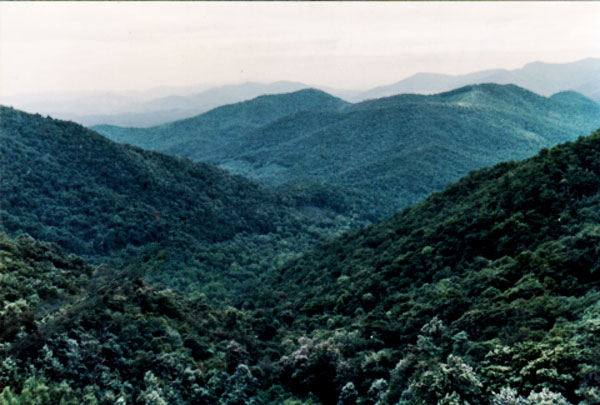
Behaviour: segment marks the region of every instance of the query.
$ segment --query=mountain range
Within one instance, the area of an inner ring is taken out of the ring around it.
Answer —
[[[396,83],[365,90],[348,90],[291,81],[264,83],[250,82],[217,86],[203,85],[180,87],[160,87],[144,91],[49,93],[31,95],[3,96],[0,102],[29,112],[50,115],[56,118],[72,120],[87,126],[103,124],[136,127],[148,127],[194,116],[222,105],[248,100],[261,95],[291,92],[307,88],[316,88],[351,102],[356,102],[406,93],[432,94],[451,90],[462,86],[483,83],[514,84],[545,96],[564,91],[576,91],[600,103],[600,58],[590,58],[574,62],[559,64],[534,62],[515,70],[495,69],[460,75],[452,75],[433,73],[418,73]]]
[[[434,95],[404,94],[352,103],[315,89],[304,89],[221,106],[194,117],[149,128],[98,127],[106,136],[78,124],[0,106],[0,405],[27,404],[237,405],[248,404],[321,405],[590,405],[600,403],[600,128],[600,105],[574,90],[540,95],[512,84],[470,84]]]
[[[402,95],[350,104],[318,90],[306,90],[282,95],[262,96],[252,100],[215,109],[195,117],[146,129],[99,126],[93,128],[112,140],[212,164],[251,178],[273,188],[298,190],[316,184],[333,185],[362,196],[376,196],[378,203],[362,213],[367,217],[380,218],[417,201],[473,170],[507,160],[521,159],[532,155],[542,148],[577,138],[600,126],[600,105],[575,92],[562,92],[549,97],[543,97],[513,85],[484,84],[463,87],[452,91],[435,95]]]
[[[344,204],[346,196],[339,196],[335,190],[314,190],[313,194],[274,193],[240,176],[233,176],[215,167],[115,143],[77,124],[29,114],[5,107],[0,107],[0,181],[3,192],[0,198],[0,229],[10,235],[26,233],[40,240],[57,243],[67,252],[82,255],[97,263],[134,263],[150,255],[164,260],[148,274],[171,286],[205,291],[208,295],[233,298],[242,296],[230,280],[239,280],[238,287],[248,288],[260,273],[276,263],[301,252],[307,247],[359,222],[350,216]]]
[[[84,258],[64,253],[57,245],[38,241],[27,235],[0,236],[0,276],[1,403],[21,403],[42,405],[91,403],[174,404],[437,404],[592,404],[598,402],[600,297],[598,280],[600,235],[600,131],[590,136],[549,149],[526,161],[504,163],[472,173],[423,201],[376,224],[350,232],[306,251],[303,256],[270,267],[246,294],[253,299],[238,307],[207,299],[203,294],[184,294],[143,278],[146,271],[164,260],[164,253],[151,251],[128,265],[115,261],[103,266],[89,265]],[[130,186],[146,202],[144,188],[156,188],[154,196],[178,205],[188,197],[183,188],[189,186],[211,216],[227,215],[223,238],[228,236],[236,221],[251,221],[257,212],[234,209],[250,202],[234,201],[234,190],[263,205],[270,223],[278,213],[274,200],[256,196],[262,190],[216,169],[112,143],[76,125],[2,109],[2,152],[16,152],[10,160],[30,162],[30,170],[14,163],[2,170],[18,183],[16,189],[3,178],[4,210],[22,206],[37,216],[38,228],[73,229],[65,209],[81,209],[93,226],[97,215],[115,215],[115,177],[123,175],[122,194]],[[182,235],[179,246],[197,244],[216,232],[209,216]],[[67,192],[56,178],[57,167],[76,188],[61,206],[56,195]],[[122,215],[120,221],[141,230],[147,221],[135,224],[136,200],[128,200],[132,215]],[[80,186],[100,191],[81,200]],[[85,157],[70,164],[73,148]],[[98,159],[95,177],[85,165]],[[93,233],[80,235],[83,243],[94,239]],[[171,183],[182,183],[170,195]],[[230,284],[240,272],[231,272]],[[44,150],[35,145],[58,146]]]
[[[295,91],[309,87],[301,83],[281,81],[267,84],[248,82],[236,85],[226,85],[194,91],[197,87],[185,88],[168,88],[145,92],[106,92],[102,93],[84,92],[69,94],[53,93],[29,96],[10,97],[2,102],[26,111],[50,115],[56,118],[71,120],[87,126],[106,124],[146,127],[193,116],[202,113],[219,106],[254,98],[261,95],[283,93]]]
[[[462,75],[453,75],[433,73],[419,73],[393,84],[377,87],[358,94],[352,99],[355,101],[384,97],[404,93],[414,93],[429,94],[447,91],[467,85],[484,83],[513,84],[524,88],[541,95],[548,96],[563,91],[576,91],[600,103],[600,58],[588,58],[579,61],[568,63],[553,63],[535,62],[527,64],[521,68],[511,70],[503,69],[496,69],[480,71]]]

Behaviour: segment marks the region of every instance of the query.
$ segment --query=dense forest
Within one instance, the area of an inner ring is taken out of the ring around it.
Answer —
[[[600,132],[548,149],[525,161],[503,163],[471,173],[421,202],[375,224],[326,239],[358,224],[340,194],[322,187],[310,195],[269,190],[210,166],[114,143],[77,125],[4,108],[0,109],[1,210],[0,273],[0,405],[9,404],[429,404],[600,404],[600,262]],[[567,92],[546,102],[574,106],[587,100]],[[463,90],[444,95],[449,98],[488,97]],[[234,297],[222,291],[231,287]]]
[[[349,104],[317,90],[303,90],[295,93],[267,96],[217,109],[196,117],[147,129],[100,126],[94,128],[113,140],[217,165],[231,172],[243,175],[269,186],[287,190],[311,189],[316,184],[334,185],[360,197],[357,207],[363,216],[381,218],[418,201],[474,170],[505,161],[530,157],[541,149],[585,135],[600,126],[600,105],[575,92],[559,92],[551,97],[543,97],[513,85],[482,84],[463,87],[449,92],[428,96],[407,94]],[[266,104],[273,110],[270,114],[258,113]],[[373,195],[377,195],[377,204],[364,204]],[[294,101],[294,108],[290,110],[290,100]]]
[[[600,375],[598,336],[600,271],[600,130],[591,136],[550,150],[546,149],[532,159],[517,163],[506,163],[475,172],[423,202],[373,226],[347,234],[311,251],[273,275],[272,282],[279,286],[266,302],[277,307],[278,315],[295,314],[287,318],[293,330],[319,337],[323,341],[334,339],[340,329],[353,336],[346,360],[366,360],[353,353],[374,351],[371,378],[357,372],[354,383],[368,393],[376,375],[384,379],[388,403],[485,403],[508,386],[522,394],[546,389],[562,396],[572,403],[598,404]],[[334,382],[341,370],[332,370],[323,388]]]
[[[239,296],[238,288],[249,289],[264,270],[339,232],[367,222],[356,214],[355,200],[340,191],[316,187],[300,192],[275,193],[239,176],[233,176],[215,167],[115,143],[79,125],[0,107],[0,184],[3,191],[0,195],[1,228],[13,236],[24,231],[39,240],[57,243],[68,252],[83,255],[97,263],[115,263],[144,261],[149,256],[160,256],[165,260],[148,274],[169,286],[201,291],[221,299]]]

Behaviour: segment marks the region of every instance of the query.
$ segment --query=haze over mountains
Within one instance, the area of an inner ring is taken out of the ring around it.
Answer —
[[[379,203],[364,214],[373,218],[381,217],[413,203],[473,170],[506,160],[520,159],[532,155],[542,148],[577,138],[600,126],[600,105],[575,92],[562,92],[549,97],[543,97],[513,85],[485,84],[465,87],[436,95],[402,95],[350,104],[318,90],[306,90],[282,95],[264,96],[248,101],[219,108],[193,118],[145,129],[98,126],[93,128],[113,140],[213,164],[273,187],[300,188],[322,183],[336,186],[363,195],[377,194]]]
[[[70,94],[47,94],[36,96],[11,97],[3,104],[9,104],[29,112],[51,115],[56,118],[72,120],[84,125],[109,124],[131,126],[150,126],[188,117],[202,113],[219,106],[234,103],[266,94],[286,93],[308,87],[301,83],[283,81],[266,84],[248,82],[237,85],[228,85],[195,91],[199,86],[187,88],[160,88],[144,92],[115,92],[107,93],[85,92]]]
[[[452,75],[433,73],[419,73],[391,85],[381,86],[358,94],[354,99],[359,100],[378,98],[404,93],[415,93],[428,94],[441,92],[471,84],[487,83],[508,84],[514,84],[544,96],[549,96],[558,92],[569,90],[578,92],[600,103],[600,58],[588,58],[580,61],[562,64],[538,62],[530,63],[521,68],[512,70],[500,69],[487,70],[461,75]]]
[[[589,58],[580,61],[562,64],[535,62],[514,70],[496,69],[455,76],[435,73],[419,73],[393,84],[366,90],[347,90],[290,81],[267,83],[250,82],[233,85],[216,86],[162,87],[146,91],[57,93],[26,96],[3,97],[1,103],[30,112],[50,115],[56,118],[72,120],[87,126],[106,124],[124,126],[147,127],[194,116],[219,106],[246,100],[262,95],[290,92],[308,88],[317,88],[347,101],[355,102],[405,93],[429,94],[443,92],[466,85],[484,83],[514,84],[542,95],[549,96],[557,92],[569,90],[576,91],[596,101],[600,101],[600,59]]]
[[[0,106],[0,404],[264,405],[590,405],[600,403],[600,133],[600,104],[580,93],[561,86],[592,71],[581,65],[572,78],[552,73],[556,67],[533,64],[511,74],[539,83],[538,71],[555,80],[543,96],[513,84],[469,84],[436,94],[403,94],[352,103],[334,95],[296,83],[276,84],[290,90],[217,107],[192,117],[144,129],[102,125],[89,129],[75,123]],[[188,96],[156,100],[155,105],[200,106],[202,97]],[[207,97],[239,95],[237,87]],[[246,85],[247,96],[263,86]]]

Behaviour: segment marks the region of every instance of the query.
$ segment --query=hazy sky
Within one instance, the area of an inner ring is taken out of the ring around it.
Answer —
[[[44,3],[0,2],[0,91],[5,94],[32,93],[56,90],[94,90],[145,89],[162,85],[216,84],[226,82],[291,80],[343,88],[364,88],[395,82],[417,72],[465,73],[488,68],[517,68],[531,61],[567,62],[588,57],[600,57],[600,2],[389,3],[256,3],[90,2]]]

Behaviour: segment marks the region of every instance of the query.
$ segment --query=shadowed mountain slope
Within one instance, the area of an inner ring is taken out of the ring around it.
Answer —
[[[119,266],[125,258],[132,259],[153,251],[152,257],[164,256],[165,261],[163,269],[152,274],[169,284],[185,287],[198,282],[212,294],[226,294],[224,280],[252,280],[264,269],[301,251],[308,245],[331,235],[351,222],[321,200],[313,203],[310,195],[299,199],[290,194],[276,194],[240,176],[233,176],[216,167],[112,142],[96,133],[73,123],[46,118],[0,107],[0,181],[2,188],[0,199],[1,228],[11,236],[24,231],[38,239],[57,243],[70,252]]]

